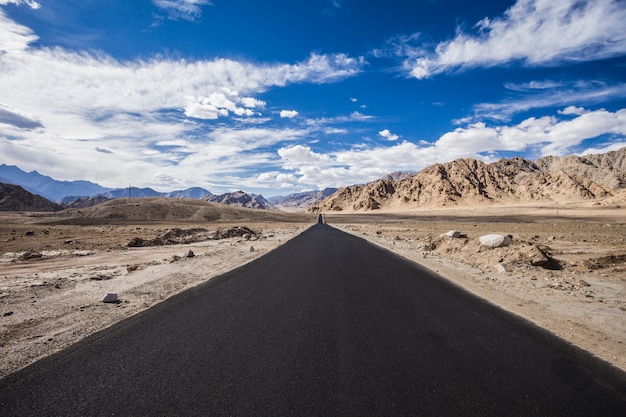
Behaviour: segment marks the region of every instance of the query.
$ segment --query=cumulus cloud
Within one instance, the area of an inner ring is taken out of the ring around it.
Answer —
[[[564,115],[581,115],[587,112],[584,108],[580,107],[573,106],[569,106],[563,110],[559,110],[558,113]]]
[[[256,114],[251,108],[259,106],[264,106],[265,102],[249,97],[239,98],[238,93],[226,89],[226,93],[218,92],[211,93],[208,97],[202,96],[198,97],[190,96],[186,96],[187,102],[184,109],[185,116],[201,119],[214,120],[220,117],[227,117],[232,113],[238,116],[243,116],[250,117]],[[244,107],[237,105],[241,103]]]
[[[295,110],[281,110],[280,113],[280,117],[283,118],[295,118],[299,113]]]
[[[436,147],[446,150],[452,150],[462,155],[481,152],[520,151],[537,147],[541,155],[563,155],[586,140],[596,138],[603,135],[617,135],[622,137],[626,135],[626,108],[613,112],[601,109],[587,112],[578,111],[579,115],[573,119],[561,120],[553,116],[546,116],[538,118],[529,118],[516,125],[510,126],[489,126],[481,121],[445,134],[436,142]]]
[[[193,21],[197,19],[201,16],[202,10],[200,7],[213,4],[208,0],[152,0],[155,6],[168,12],[170,19],[180,19]]]
[[[384,130],[378,132],[379,136],[385,138],[390,141],[395,141],[399,139],[399,136],[390,132],[388,129],[384,129]]]
[[[550,66],[564,62],[598,60],[626,54],[626,8],[621,0],[560,0],[519,0],[501,16],[492,19],[486,18],[476,23],[471,33],[458,29],[455,38],[438,44],[432,51],[423,46],[417,47],[406,46],[399,52],[408,57],[404,64],[414,78],[423,79],[447,71],[476,67],[489,67],[517,61],[529,66]]]

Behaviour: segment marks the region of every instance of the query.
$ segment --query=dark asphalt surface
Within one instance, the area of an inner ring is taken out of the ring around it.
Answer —
[[[319,223],[281,247],[247,265],[169,299],[156,306],[0,381],[0,416],[424,416],[626,416],[626,378],[625,374],[531,325],[463,291],[429,271],[360,239]]]

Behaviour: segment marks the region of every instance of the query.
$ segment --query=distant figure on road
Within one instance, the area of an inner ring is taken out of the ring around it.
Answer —
[[[318,216],[318,224],[322,224],[324,223],[323,216],[321,213]]]

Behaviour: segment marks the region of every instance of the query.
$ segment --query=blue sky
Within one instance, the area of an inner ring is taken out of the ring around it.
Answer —
[[[111,187],[134,185],[164,191],[199,186],[218,193],[240,189],[269,196],[372,181],[394,171],[417,171],[434,163],[472,157],[488,162],[517,155],[532,159],[547,155],[600,153],[626,146],[626,0],[519,0],[515,1],[399,0],[253,0],[0,0],[0,162],[65,180],[85,179]]]

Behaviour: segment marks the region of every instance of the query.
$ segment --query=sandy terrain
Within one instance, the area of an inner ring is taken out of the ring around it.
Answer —
[[[126,221],[116,224],[96,224],[90,221],[74,226],[70,222],[15,214],[0,215],[0,357],[0,378],[183,290],[234,268],[264,254],[309,227],[312,223],[289,221],[202,222],[181,224],[169,220],[150,223]],[[430,268],[471,291],[552,331],[563,338],[626,370],[626,241],[626,209],[601,207],[575,208],[533,208],[453,209],[379,215],[328,215],[328,223],[370,240]],[[149,247],[127,247],[128,242],[138,237],[148,241],[175,228],[186,230],[200,227],[208,231],[193,231],[201,240],[194,243]],[[512,234],[514,243],[507,248],[488,249],[480,247],[476,237],[489,233]],[[204,240],[218,230],[225,231],[235,226],[247,226],[260,235]],[[536,249],[558,262],[548,264],[552,269],[531,265],[538,255]],[[119,303],[110,304],[99,301],[106,292],[118,292]],[[451,239],[439,235],[453,229],[460,230],[465,237]],[[186,257],[190,249],[196,256]]]

